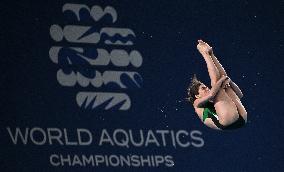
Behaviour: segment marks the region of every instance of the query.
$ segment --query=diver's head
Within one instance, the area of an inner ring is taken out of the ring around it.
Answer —
[[[187,90],[188,90],[188,97],[187,99],[193,104],[195,100],[204,96],[208,94],[210,90],[210,89],[196,78],[196,76],[195,74],[191,80],[191,82]]]

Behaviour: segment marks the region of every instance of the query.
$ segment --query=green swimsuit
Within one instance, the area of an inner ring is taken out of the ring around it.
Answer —
[[[228,126],[223,126],[219,123],[219,119],[215,109],[214,106],[215,105],[211,102],[207,102],[205,105],[205,107],[203,113],[203,123],[206,119],[207,118],[211,118],[215,125],[219,128],[223,130],[229,130],[239,128],[244,126],[246,122],[245,121],[241,115],[239,117],[237,121],[232,124]]]
[[[218,116],[214,107],[214,104],[210,102],[207,102],[204,109],[203,114],[203,122],[204,122],[206,118],[210,118],[215,117],[218,121]]]

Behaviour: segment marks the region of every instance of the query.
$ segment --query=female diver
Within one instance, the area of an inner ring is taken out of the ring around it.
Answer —
[[[239,88],[227,75],[224,69],[217,59],[213,52],[212,48],[206,43],[201,40],[198,40],[197,48],[203,57],[207,65],[208,72],[211,80],[211,90],[201,82],[194,76],[188,89],[188,100],[193,104],[195,111],[206,126],[215,129],[219,129],[223,130],[239,128],[245,125],[247,118],[247,113],[245,109],[240,100],[244,96]]]

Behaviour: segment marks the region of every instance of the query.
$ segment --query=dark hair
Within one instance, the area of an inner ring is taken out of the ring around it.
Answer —
[[[191,77],[191,82],[187,90],[188,92],[188,96],[187,100],[191,102],[193,104],[196,98],[196,97],[194,96],[199,94],[198,89],[199,91],[199,86],[202,84],[197,78],[195,74],[194,74],[192,78]]]

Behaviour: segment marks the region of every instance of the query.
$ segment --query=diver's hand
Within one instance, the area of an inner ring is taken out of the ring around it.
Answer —
[[[225,89],[229,87],[230,87],[231,80],[227,75],[226,78],[223,82],[222,84],[222,88],[226,88]]]

